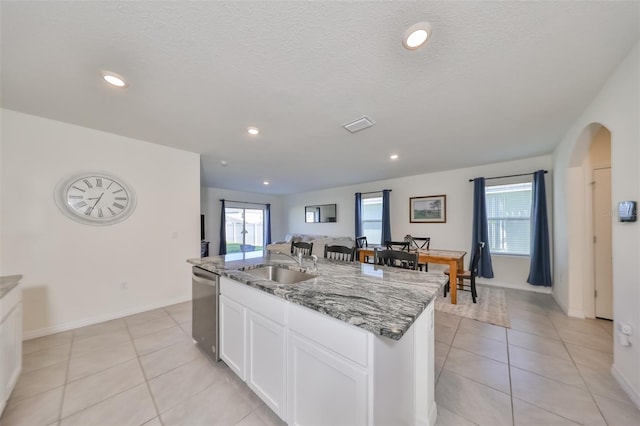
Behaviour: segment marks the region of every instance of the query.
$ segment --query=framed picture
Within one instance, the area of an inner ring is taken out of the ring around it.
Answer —
[[[433,196],[410,197],[410,223],[446,223],[446,195],[437,195]]]

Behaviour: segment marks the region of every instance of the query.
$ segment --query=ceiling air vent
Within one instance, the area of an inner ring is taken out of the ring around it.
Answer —
[[[354,121],[344,125],[343,127],[350,132],[353,133],[357,132],[372,126],[375,122],[367,116],[364,116]]]

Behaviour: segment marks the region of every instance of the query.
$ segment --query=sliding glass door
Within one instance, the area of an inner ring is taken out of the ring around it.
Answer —
[[[264,245],[264,225],[265,213],[263,209],[258,209],[231,207],[225,207],[226,236],[226,244],[227,254],[233,253],[263,251]]]

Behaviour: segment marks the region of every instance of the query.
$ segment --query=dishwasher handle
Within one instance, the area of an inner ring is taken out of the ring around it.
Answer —
[[[193,271],[192,280],[198,283],[213,286],[217,285],[218,276],[216,274],[210,273],[203,271],[202,272],[198,271],[194,267]]]

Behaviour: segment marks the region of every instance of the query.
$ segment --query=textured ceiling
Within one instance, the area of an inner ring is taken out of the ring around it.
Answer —
[[[321,2],[119,2],[1,1],[1,81],[2,107],[201,153],[203,185],[255,192],[290,193],[548,154],[640,37],[639,2]],[[416,51],[403,50],[400,38],[407,27],[423,19],[433,23],[434,33],[428,45]],[[114,89],[100,81],[101,70],[111,70],[125,76],[130,86],[125,90]],[[377,125],[352,135],[340,126],[363,115],[373,118]],[[248,126],[257,126],[263,132],[256,138],[245,133]],[[399,161],[389,161],[390,153],[398,153]],[[267,188],[261,184],[266,178],[273,183]]]

